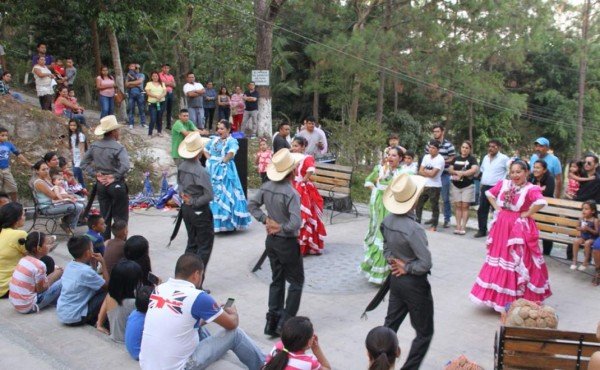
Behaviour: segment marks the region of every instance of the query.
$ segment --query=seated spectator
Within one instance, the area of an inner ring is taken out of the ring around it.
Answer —
[[[25,218],[23,207],[20,203],[10,203],[0,208],[0,298],[8,298],[9,292],[9,283],[12,277],[14,271],[21,258],[26,256],[27,252],[24,245],[27,234],[24,230],[19,230],[24,226]]]
[[[93,247],[93,253],[99,253],[104,256],[105,249],[106,249],[103,236],[102,235],[106,228],[106,223],[101,215],[92,215],[94,214],[88,216],[88,231],[83,235],[91,240]]]
[[[44,154],[43,158],[44,162],[45,162],[49,169],[50,170],[56,169],[60,168],[60,160],[58,154],[55,152],[51,151]]]
[[[113,223],[111,230],[114,237],[105,242],[106,247],[104,257],[106,264],[105,268],[108,270],[110,276],[112,269],[120,260],[124,259],[124,248],[128,233],[128,226],[126,221],[122,220],[118,220]]]
[[[66,86],[62,86],[57,89],[57,91],[54,102],[54,113],[58,116],[63,116],[69,119],[73,119],[77,121],[84,126],[89,127],[86,122],[85,116],[83,114],[84,108],[76,104],[73,104],[69,99],[68,93],[68,89]]]
[[[142,338],[146,314],[148,309],[151,295],[153,291],[153,287],[147,286],[143,286],[137,290],[135,302],[135,308],[128,317],[125,329],[125,345],[130,356],[137,361],[139,361],[139,356],[141,348]]]
[[[3,72],[2,77],[0,81],[0,96],[8,95],[13,97],[13,98],[19,102],[23,103],[24,102],[24,98],[18,93],[14,93],[10,91],[10,84],[12,80],[12,74],[7,71]]]
[[[239,326],[239,317],[235,306],[223,308],[209,294],[196,288],[201,286],[204,267],[201,259],[195,254],[184,254],[178,259],[175,269],[175,277],[156,287],[152,295],[144,326],[140,356],[141,369],[181,369],[185,368],[203,369],[220,359],[228,350],[232,350],[244,365],[253,370],[260,369],[266,357],[258,347]],[[211,336],[205,325],[213,322],[221,326],[226,330],[218,335]],[[164,304],[164,302],[177,302],[177,304]],[[197,328],[200,321],[200,330]]]
[[[331,366],[320,347],[317,336],[314,333],[312,324],[307,317],[296,316],[289,319],[284,323],[281,335],[281,341],[277,342],[268,356],[264,370],[307,369],[315,369],[330,370]],[[314,355],[306,354],[308,349],[312,351]]]
[[[124,343],[125,334],[127,319],[135,306],[135,290],[141,287],[142,277],[142,271],[140,266],[136,263],[132,261],[123,261],[116,264],[113,269],[108,285],[108,293],[105,298],[99,313],[96,325],[96,329],[101,332],[110,336],[113,341],[120,343]],[[109,325],[109,330],[105,327],[107,318]]]
[[[25,242],[25,248],[29,254],[20,260],[12,276],[9,286],[9,300],[18,312],[25,314],[37,312],[49,305],[55,304],[60,294],[62,285],[60,279],[64,270],[59,267],[55,268],[53,272],[48,275],[46,264],[41,259],[52,259],[48,255],[50,248],[50,244],[45,234],[38,231],[29,234]]]
[[[134,261],[139,264],[142,269],[143,285],[153,286],[154,284],[148,280],[148,273],[152,271],[151,262],[149,254],[149,244],[148,240],[144,237],[140,235],[135,235],[127,239],[125,243],[124,250],[124,257],[128,260]]]
[[[32,179],[32,184],[34,192],[39,204],[39,211],[43,214],[48,215],[61,214],[65,213],[68,215],[63,218],[63,222],[60,226],[67,235],[71,235],[75,229],[81,213],[84,207],[81,203],[70,200],[62,200],[58,199],[52,189],[52,185],[48,166],[43,159],[34,164],[35,175]],[[58,159],[55,161],[58,163]]]
[[[573,262],[569,269],[574,270],[585,271],[589,266],[589,262],[591,259],[592,246],[598,237],[599,231],[599,224],[597,206],[595,200],[588,200],[582,203],[582,213],[579,219],[579,224],[576,228],[576,230],[580,231],[580,235],[573,242],[572,253]],[[581,246],[584,248],[584,257],[583,264],[578,267],[578,253]]]
[[[580,182],[580,187],[574,199],[577,201],[583,201],[591,199],[595,200],[597,204],[600,203],[600,175],[598,172],[598,157],[593,154],[587,154],[584,159],[584,165],[583,163],[584,172],[582,173],[583,177],[588,178],[590,181]]]
[[[78,236],[69,238],[67,245],[70,254],[75,259],[68,263],[61,278],[62,282],[61,294],[58,300],[56,312],[61,323],[71,326],[77,326],[87,324],[95,326],[97,321],[97,317],[103,301],[106,295],[108,276],[107,269],[103,269],[101,276],[89,266],[91,262],[104,264],[104,260],[101,254],[92,252],[92,243],[86,236]]]
[[[370,330],[365,341],[369,362],[369,370],[390,370],[394,369],[396,360],[400,357],[401,351],[398,342],[397,334],[390,328],[383,326],[379,326]]]

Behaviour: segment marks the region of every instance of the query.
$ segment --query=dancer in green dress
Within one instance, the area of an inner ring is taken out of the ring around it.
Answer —
[[[388,214],[388,212],[383,205],[383,194],[388,185],[401,173],[404,172],[401,166],[403,159],[403,152],[399,146],[389,148],[387,152],[387,158],[385,158],[382,164],[377,165],[369,176],[365,179],[365,187],[369,188],[372,192],[370,197],[369,210],[370,219],[368,231],[364,240],[365,256],[363,261],[360,266],[361,270],[366,274],[368,281],[377,284],[382,284],[389,272],[389,266],[383,254],[383,237],[380,229],[380,225],[383,220]]]

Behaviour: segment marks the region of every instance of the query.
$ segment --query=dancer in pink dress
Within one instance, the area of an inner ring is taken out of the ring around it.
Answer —
[[[539,230],[531,216],[547,204],[539,187],[527,182],[528,168],[527,164],[521,160],[516,160],[511,164],[510,171],[511,180],[502,180],[485,193],[490,203],[498,213],[494,219],[486,242],[488,250],[485,262],[470,293],[470,299],[476,303],[490,307],[499,312],[504,312],[507,305],[520,298],[536,302],[542,302],[552,294],[549,286],[548,273],[541,250],[538,244]]]

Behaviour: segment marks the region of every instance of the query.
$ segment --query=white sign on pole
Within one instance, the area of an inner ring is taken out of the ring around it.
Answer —
[[[252,79],[255,83],[256,86],[269,86],[269,77],[270,71],[268,70],[252,70]]]

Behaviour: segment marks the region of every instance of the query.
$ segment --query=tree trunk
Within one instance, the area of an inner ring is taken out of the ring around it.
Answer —
[[[358,112],[360,97],[361,83],[361,79],[359,75],[355,74],[353,83],[352,92],[352,100],[349,115],[349,120],[352,122],[356,122],[358,119]]]
[[[266,0],[254,0],[254,13],[256,20],[256,69],[271,71],[272,59],[273,24],[282,6],[286,0],[271,0],[267,7]],[[270,86],[256,86],[260,96],[258,103],[259,110],[258,119],[258,131],[257,133],[259,137],[271,137],[273,132],[272,125]]]
[[[97,18],[93,17],[91,21],[91,28],[92,48],[92,52],[94,57],[94,61],[96,74],[100,75],[101,65],[100,48],[98,30],[97,22]]]
[[[314,64],[314,75],[315,79],[314,84],[313,101],[312,108],[312,114],[318,122],[319,120],[319,101],[320,97],[319,90],[320,74],[319,76],[318,62]]]
[[[576,130],[576,141],[575,158],[580,158],[582,150],[582,139],[584,115],[584,107],[585,89],[587,69],[587,52],[588,34],[589,24],[590,0],[586,0],[583,10],[582,29],[582,48],[580,52],[579,79],[578,113],[578,116]]]
[[[474,118],[473,105],[473,101],[469,99],[468,106],[468,133],[469,141],[473,143],[473,134]]]
[[[115,81],[117,85],[121,91],[125,91],[124,86],[124,77],[120,55],[118,40],[115,31],[111,27],[107,27],[107,31],[109,40],[111,55],[115,72]],[[114,110],[118,119],[124,121],[126,118],[126,104],[122,103],[119,107]]]
[[[380,49],[379,66],[379,87],[376,106],[376,122],[381,125],[383,121],[383,114],[385,98],[385,71],[384,66],[386,62],[387,58],[387,52],[388,48],[385,47]],[[384,13],[384,24],[383,28],[384,32],[384,39],[390,29],[392,8],[391,0],[385,0]]]
[[[178,81],[186,81],[186,74],[192,69],[189,57],[190,43],[189,37],[193,32],[193,17],[194,9],[191,4],[187,6],[185,14],[184,32],[181,34],[186,36],[189,38],[183,38],[181,42],[175,42],[173,46],[173,52],[176,62],[176,76]],[[182,92],[182,87],[176,90],[179,98],[179,108],[186,107],[186,99]]]

